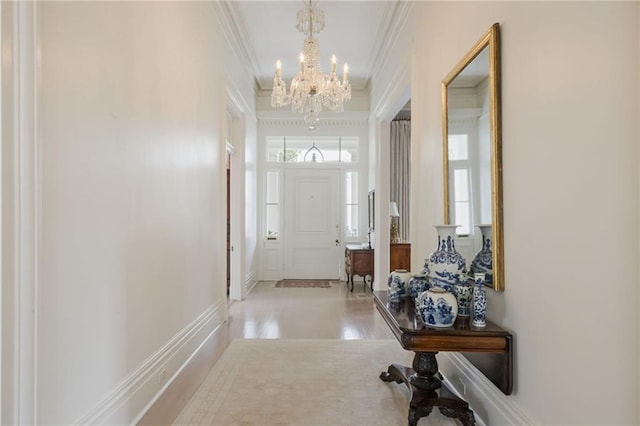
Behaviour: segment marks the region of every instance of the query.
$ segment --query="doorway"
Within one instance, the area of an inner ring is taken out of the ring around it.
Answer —
[[[289,169],[285,171],[284,188],[284,279],[335,279],[339,278],[340,250],[340,169]]]

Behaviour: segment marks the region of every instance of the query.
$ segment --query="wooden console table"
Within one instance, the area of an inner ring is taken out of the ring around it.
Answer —
[[[351,291],[353,291],[353,279],[354,275],[362,276],[365,281],[365,286],[367,275],[371,277],[370,287],[373,291],[374,263],[374,250],[370,248],[363,248],[361,244],[346,244],[345,249],[345,265],[347,281],[347,287],[350,281],[351,283]]]
[[[408,418],[408,426],[416,426],[419,418],[428,416],[435,406],[439,407],[441,413],[448,417],[457,418],[466,426],[475,425],[475,418],[467,403],[453,394],[441,380],[436,359],[437,352],[444,351],[462,352],[466,357],[469,352],[479,356],[474,359],[469,357],[470,361],[507,395],[512,393],[512,337],[509,332],[488,321],[486,327],[478,328],[471,325],[469,318],[457,318],[453,327],[441,328],[430,328],[424,325],[416,313],[413,299],[404,298],[399,302],[388,302],[387,291],[375,291],[374,296],[374,304],[403,348],[415,352],[412,368],[391,364],[386,371],[381,373],[380,378],[386,382],[404,383],[410,390],[410,400]]]

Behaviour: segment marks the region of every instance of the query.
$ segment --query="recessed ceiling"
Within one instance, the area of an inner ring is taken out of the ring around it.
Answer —
[[[331,54],[337,56],[339,76],[342,77],[342,67],[345,62],[349,64],[349,80],[354,90],[364,89],[367,85],[374,65],[379,54],[380,41],[388,29],[390,15],[398,1],[314,1],[313,4],[325,12],[325,29],[317,35],[320,47],[321,65],[324,72],[329,72]],[[276,61],[281,60],[283,77],[288,84],[299,68],[299,57],[305,36],[296,29],[296,13],[309,2],[295,1],[233,1],[237,21],[244,33],[249,49],[255,60],[253,65],[256,80],[260,89],[271,90]]]

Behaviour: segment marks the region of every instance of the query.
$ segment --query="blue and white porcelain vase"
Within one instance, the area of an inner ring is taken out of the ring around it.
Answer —
[[[459,282],[454,285],[455,295],[457,300],[458,306],[458,316],[463,317],[469,317],[471,312],[471,305],[473,297],[473,287],[466,278]]]
[[[427,290],[428,288],[427,276],[424,274],[414,274],[410,279],[408,283],[408,296],[412,298],[416,298],[419,294]]]
[[[412,274],[405,269],[398,269],[390,273],[388,277],[388,300],[391,301],[396,302],[401,300],[401,298],[407,296],[408,291],[408,282]]]
[[[473,318],[472,325],[478,327],[486,327],[486,315],[487,301],[485,285],[485,273],[475,273],[474,276],[473,303]]]
[[[481,232],[482,236],[482,247],[475,255],[470,265],[470,272],[472,275],[476,273],[485,273],[485,283],[491,286],[493,282],[492,263],[492,224],[487,225],[477,225]]]
[[[458,310],[457,302],[455,296],[451,293],[440,287],[433,287],[428,290],[419,294],[416,300],[416,307],[424,324],[430,327],[449,327],[454,324]]]
[[[459,225],[435,225],[438,235],[438,245],[436,251],[430,254],[427,265],[429,286],[432,287],[436,286],[443,288],[447,291],[454,292],[454,286],[464,279],[464,275],[466,268],[466,260],[456,251],[455,244],[455,230]]]

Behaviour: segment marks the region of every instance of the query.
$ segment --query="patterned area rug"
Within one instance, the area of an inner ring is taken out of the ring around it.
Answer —
[[[396,340],[358,340],[306,339],[254,340],[236,339],[230,345],[175,421],[179,425],[270,426],[283,425],[326,426],[346,425],[355,426],[406,426],[408,411],[408,391],[404,384],[386,383],[379,379],[379,374],[392,363],[411,365],[413,353],[402,349]],[[456,425],[455,420],[444,417],[436,408],[428,417],[420,420],[419,425]]]
[[[276,283],[275,287],[286,288],[331,288],[331,280],[322,280],[302,279],[298,279],[294,280],[290,279],[288,280],[281,280]]]

